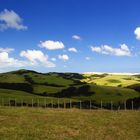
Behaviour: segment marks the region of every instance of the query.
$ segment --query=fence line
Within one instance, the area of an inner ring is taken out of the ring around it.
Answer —
[[[15,107],[19,106],[24,107],[22,106],[33,107],[31,108],[35,107],[52,108],[70,108],[88,109],[101,109],[118,110],[122,109],[125,110],[129,109],[132,110],[140,110],[140,102],[137,106],[137,103],[132,100],[131,102],[127,102],[125,101],[120,103],[114,103],[113,101],[105,102],[104,103],[101,99],[100,103],[95,103],[94,101],[90,100],[86,100],[75,101],[71,99],[69,101],[65,99],[60,100],[60,98],[56,99],[47,100],[47,98],[45,98],[41,100],[39,98],[37,99],[33,99],[33,98],[29,100],[30,99],[26,100],[20,99],[21,100],[14,98],[15,99],[9,98],[4,99],[6,98],[1,98],[0,106],[11,106]]]

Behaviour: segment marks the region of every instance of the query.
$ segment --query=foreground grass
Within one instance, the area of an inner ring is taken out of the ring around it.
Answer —
[[[62,110],[57,109],[25,108],[14,108],[2,107],[0,110],[0,139],[5,140],[62,140],[136,140],[140,139],[140,111],[103,111],[99,110],[93,111],[87,110],[67,109],[69,110],[60,109]]]

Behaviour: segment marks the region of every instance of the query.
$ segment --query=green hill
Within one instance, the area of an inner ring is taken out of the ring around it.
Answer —
[[[52,100],[56,101],[58,97],[60,98],[60,102],[64,102],[63,101],[64,98],[68,103],[70,99],[75,102],[83,101],[88,101],[93,100],[94,104],[99,105],[101,101],[105,104],[110,103],[111,100],[114,104],[120,104],[118,103],[123,102],[129,99],[140,97],[139,89],[140,81],[139,77],[137,76],[121,76],[119,75],[117,76],[105,74],[103,75],[89,75],[74,73],[39,73],[34,71],[28,70],[23,70],[25,69],[22,70],[14,71],[0,74],[0,98],[3,98],[8,101],[9,98],[16,98],[16,100],[25,100],[30,103],[32,99],[36,100],[34,99],[40,98],[40,102],[44,103],[44,99],[46,99],[49,103]]]
[[[140,76],[136,75],[121,75],[105,74],[84,74],[83,77],[85,77],[81,80],[84,82],[89,83],[96,83],[97,85],[106,86],[121,87],[125,87],[135,84],[139,84],[140,82]]]

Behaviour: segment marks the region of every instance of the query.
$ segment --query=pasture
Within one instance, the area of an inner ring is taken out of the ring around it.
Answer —
[[[107,86],[120,87],[125,87],[136,84],[139,84],[140,82],[139,76],[135,75],[121,75],[105,74],[100,74],[102,75],[94,74],[84,74],[83,77],[84,75],[84,79],[80,80],[83,82],[95,84],[103,86]]]
[[[92,111],[88,110],[68,109],[52,109],[30,108],[26,108],[6,107],[0,107],[0,139],[5,140],[62,140],[117,140],[140,140],[140,111],[118,111],[96,110]]]

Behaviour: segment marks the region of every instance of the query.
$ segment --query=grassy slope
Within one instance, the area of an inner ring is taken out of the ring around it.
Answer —
[[[70,110],[42,109],[20,108],[0,108],[0,123],[1,121],[0,130],[0,139],[7,140],[15,139],[22,140],[38,140],[42,139],[51,140],[102,140],[136,140],[140,139],[140,112],[138,111],[98,111],[76,110]]]
[[[66,88],[72,84],[74,84],[74,81],[71,79],[66,79],[62,77],[58,74],[54,73],[48,74],[43,74],[31,71],[24,70],[20,70],[18,71],[10,72],[2,74],[0,74],[0,82],[3,83],[27,83],[28,81],[27,82],[24,76],[25,76],[25,75],[32,79],[33,83],[30,84],[32,84],[34,93],[39,93],[39,94],[44,92],[55,93],[60,91],[65,88]],[[47,84],[45,83],[52,84],[60,86],[64,86],[62,87],[48,86],[44,85]]]
[[[19,75],[11,73],[8,73],[4,74],[0,74],[0,82],[5,83],[26,83],[26,82],[23,76],[21,75]]]
[[[108,86],[112,86],[116,87],[119,86],[126,87],[131,85],[140,83],[140,78],[135,77],[137,76],[125,75],[108,75],[104,77],[100,78],[101,77],[97,77],[93,74],[84,74],[85,79],[81,80],[88,83],[96,83],[98,85]]]
[[[90,91],[95,92],[95,94],[93,94],[90,96],[84,96],[76,97],[77,99],[81,99],[94,100],[98,103],[100,103],[102,101],[106,103],[106,102],[110,102],[111,101],[115,103],[120,102],[118,101],[123,102],[126,100],[130,98],[139,97],[140,95],[139,93],[132,89],[116,87],[100,86],[95,85],[91,85],[91,87]]]
[[[67,87],[56,87],[41,85],[34,85],[33,88],[35,93],[41,94],[45,92],[48,93],[55,93],[60,91],[65,88]]]
[[[42,74],[29,73],[28,75],[30,76],[35,83],[42,84],[46,82],[50,84],[54,84],[59,85],[67,86],[74,83],[73,82],[72,80],[65,79],[62,77],[61,77],[57,74],[53,74],[47,75],[49,74],[44,75],[46,74],[40,75]]]
[[[30,104],[32,103],[32,98],[34,101],[34,103],[37,103],[39,99],[39,101],[40,105],[44,105],[45,101],[46,103],[47,104],[52,103],[53,100],[53,103],[58,103],[58,98],[50,97],[45,97],[37,95],[32,94],[27,92],[15,90],[4,89],[0,89],[0,105],[4,103],[3,102],[8,104],[9,102],[9,100],[15,100],[16,98],[16,102],[19,103],[24,102]],[[59,102],[62,103],[65,101],[67,103],[68,101],[68,104],[70,100],[67,98],[63,98],[59,99]],[[76,99],[72,99],[71,101],[77,101]]]
[[[30,81],[26,81],[25,76],[24,78],[25,75],[32,79],[33,94],[30,94],[26,92],[18,91],[14,90],[0,89],[0,98],[21,98],[26,99],[28,98],[31,102],[31,98],[45,98],[42,96],[33,95],[36,94],[44,95],[45,91],[47,93],[51,93],[51,94],[59,92],[63,89],[67,88],[74,84],[74,80],[72,79],[78,79],[73,76],[75,74],[67,74],[53,73],[43,74],[31,71],[24,70],[20,70],[20,71],[11,72],[3,74],[0,74],[0,82],[15,83],[26,83]],[[101,100],[104,102],[108,102],[113,101],[114,103],[126,100],[130,98],[138,97],[140,94],[132,89],[125,88],[119,87],[113,87],[121,84],[124,86],[133,84],[136,82],[138,83],[139,78],[132,76],[120,76],[110,75],[100,78],[94,75],[85,75],[84,74],[85,78],[84,80],[90,83],[94,82],[100,85],[90,84],[90,91],[91,91],[95,93],[90,96],[86,96],[86,92],[84,96],[80,96],[72,97],[73,99],[84,100],[95,100],[98,104]],[[64,87],[58,87],[51,85],[45,85],[46,83],[51,84],[62,86]],[[109,86],[103,86],[107,81]],[[112,82],[108,81],[113,79],[117,80],[115,82],[111,81]],[[53,99],[52,97],[48,98],[49,99]],[[71,78],[66,78],[69,76]],[[79,86],[75,86],[77,87],[81,86],[80,84]],[[89,80],[91,81],[87,81],[87,79]],[[121,81],[121,83],[119,82],[117,81]]]
[[[130,98],[138,97],[139,95],[140,94],[131,89],[127,89],[117,90],[119,89],[112,87],[110,88],[106,87],[102,87],[94,86],[90,89],[95,92],[96,90],[96,94],[94,94],[90,96],[77,96],[69,98],[65,97],[63,98],[59,98],[59,102],[63,104],[65,100],[65,103],[69,103],[71,98],[71,101],[77,102],[81,101],[79,100],[89,100],[96,101],[97,105],[98,103],[99,105],[102,100],[103,104],[105,103],[110,103],[111,100],[116,106],[118,102],[122,102]],[[1,105],[4,99],[4,102],[8,104],[9,102],[9,100],[15,100],[16,98],[16,102],[19,103],[24,102],[30,104],[32,103],[32,98],[34,101],[34,103],[37,103],[39,99],[40,105],[44,105],[44,102],[46,102],[46,104],[50,104],[53,100],[53,103],[57,104],[58,102],[58,98],[52,97],[47,97],[36,95],[26,92],[16,90],[0,89],[0,103]],[[117,92],[115,91],[116,89],[117,91]],[[100,92],[103,91],[105,92]],[[116,94],[119,93],[118,95]],[[78,104],[80,103],[76,103]]]

